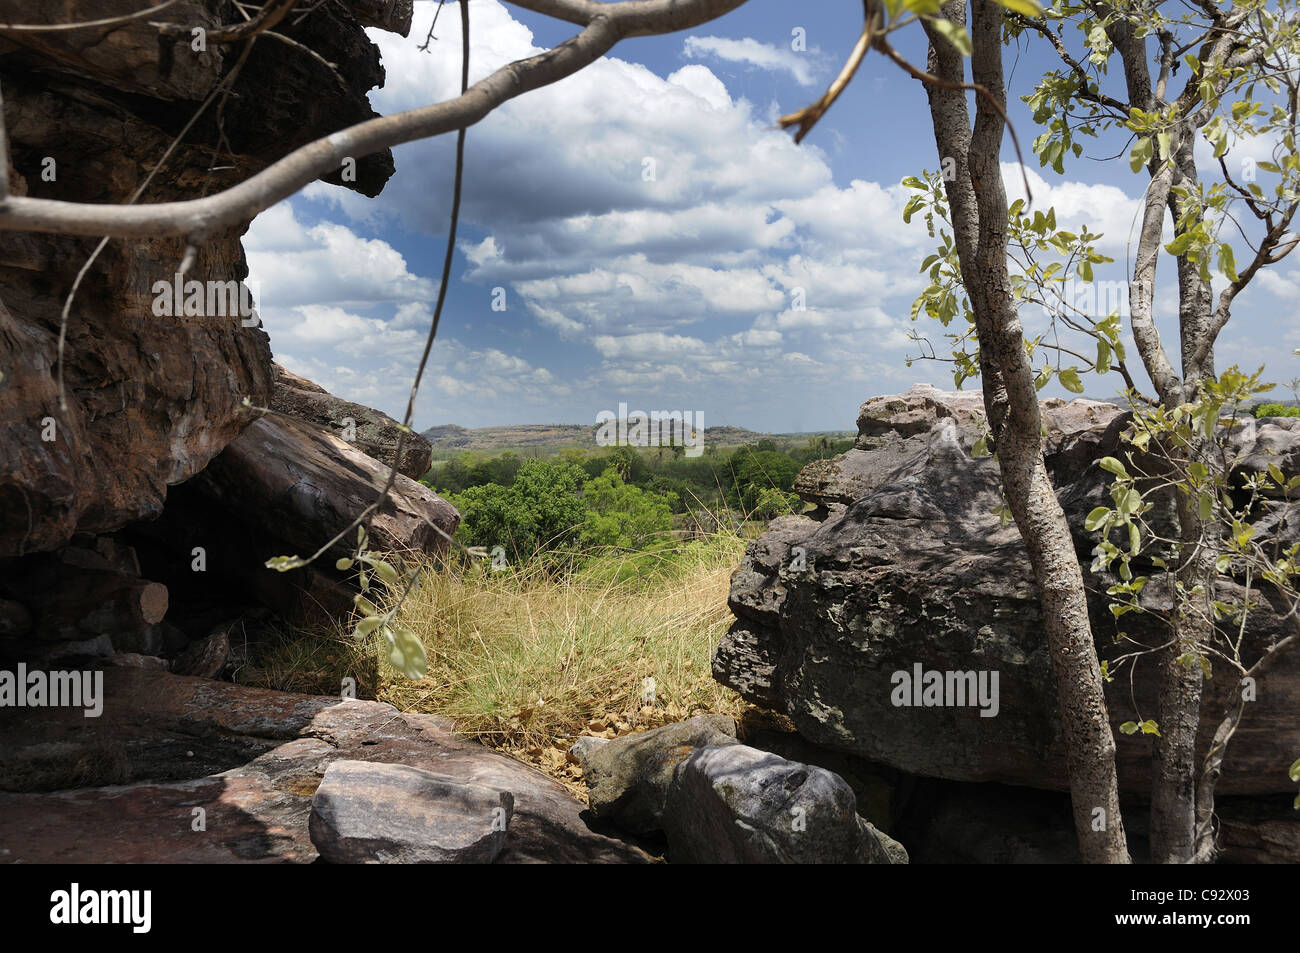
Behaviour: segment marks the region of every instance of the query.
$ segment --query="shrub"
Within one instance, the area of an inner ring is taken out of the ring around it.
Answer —
[[[1253,410],[1255,418],[1276,417],[1300,417],[1300,407],[1286,405],[1278,403],[1258,404]]]

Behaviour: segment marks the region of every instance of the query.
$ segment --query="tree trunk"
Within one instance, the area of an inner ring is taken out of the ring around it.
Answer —
[[[1041,596],[1044,624],[1059,696],[1075,822],[1082,859],[1091,863],[1127,863],[1129,859],[1118,797],[1114,744],[1087,609],[1086,593],[1070,530],[1047,473],[1042,454],[1040,406],[1006,267],[1007,202],[998,161],[1004,128],[1001,116],[980,96],[973,130],[970,126],[965,91],[927,86],[939,155],[956,159],[957,177],[946,184],[963,279],[977,326],[984,397],[1008,503],[1028,550]],[[1004,107],[1005,93],[1002,70],[1002,8],[992,0],[973,0],[974,78]],[[927,28],[931,38],[930,72],[952,84],[964,80],[962,59],[946,41]],[[943,8],[950,19],[964,20],[964,3],[959,0]]]

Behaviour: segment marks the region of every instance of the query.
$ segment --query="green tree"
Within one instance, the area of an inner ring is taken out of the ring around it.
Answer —
[[[540,460],[528,460],[521,465],[511,486],[507,487],[492,483],[471,487],[451,500],[463,516],[457,535],[466,545],[492,548],[501,545],[511,560],[523,560],[540,553],[557,552],[572,548],[587,517],[587,506],[579,495],[584,476],[581,470],[567,463],[555,464]]]
[[[672,501],[624,482],[618,472],[612,467],[599,476],[588,481],[583,488],[583,500],[588,512],[580,534],[584,544],[629,549],[641,548],[656,537],[672,529]]]

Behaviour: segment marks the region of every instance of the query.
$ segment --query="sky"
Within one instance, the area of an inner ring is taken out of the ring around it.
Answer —
[[[905,177],[939,165],[923,87],[886,60],[871,54],[837,103],[799,146],[775,121],[819,98],[847,56],[860,29],[861,4],[843,0],[799,4],[754,0],[688,33],[627,40],[574,76],[511,100],[468,131],[462,213],[444,315],[416,406],[414,427],[592,422],[617,408],[699,412],[707,426],[728,425],[775,433],[854,429],[860,403],[923,382],[953,390],[950,366],[916,358],[913,328],[942,343],[937,323],[910,320],[912,302],[928,281],[917,269],[935,245],[918,218],[904,224]],[[395,148],[396,174],[374,200],[320,181],[256,218],[245,239],[251,278],[276,360],[341,397],[402,417],[433,312],[446,247],[454,158],[454,134]],[[1096,278],[1121,282],[1146,174],[1133,175],[1117,141],[1101,141],[1058,175],[1027,155],[1034,209],[1055,208],[1059,225],[1103,233],[1099,248],[1118,262]],[[1300,377],[1300,260],[1266,272],[1238,300],[1216,353],[1220,365],[1266,366],[1271,380]],[[417,0],[410,37],[368,30],[382,54],[387,83],[369,94],[376,111],[388,114],[451,98],[459,92],[460,12],[449,3],[440,14],[429,53],[419,51],[438,4]],[[491,0],[472,0],[470,81],[570,38],[577,28]],[[1006,50],[1011,117],[1025,148],[1039,131],[1019,100],[1052,64],[1039,45]],[[1164,340],[1176,347],[1176,304],[1167,256],[1155,300]],[[898,33],[895,44],[910,60],[924,64],[924,38],[916,26]],[[1024,194],[1009,139],[1002,155],[1008,194]],[[1108,399],[1123,386],[1114,375],[1088,379],[1088,396]],[[1233,156],[1262,146],[1243,142]]]

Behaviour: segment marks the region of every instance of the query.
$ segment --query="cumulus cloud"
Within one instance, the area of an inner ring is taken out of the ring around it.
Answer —
[[[763,414],[808,405],[818,427],[830,402],[847,426],[867,393],[947,376],[939,364],[906,369],[910,304],[925,283],[916,268],[934,243],[921,223],[901,221],[909,190],[896,183],[836,179],[826,153],[777,130],[702,61],[741,63],[811,81],[816,58],[749,40],[691,37],[686,52],[697,60],[663,76],[639,63],[606,56],[572,77],[509,102],[469,130],[461,241],[464,268],[456,277],[452,301],[506,290],[509,311],[439,337],[419,410],[425,422],[492,420],[584,420],[621,399],[667,407],[675,396],[697,408],[766,408],[741,423],[764,427]],[[444,240],[453,160],[450,136],[397,148],[397,174],[375,201],[322,183],[312,186],[297,211],[286,203],[258,218],[248,238],[250,266],[265,287],[261,310],[277,354],[350,397],[400,412],[429,322],[437,283],[416,273],[397,248]],[[370,94],[377,110],[389,113],[451,98],[459,87],[459,57],[422,54],[410,40],[372,30],[387,71],[387,86]],[[1085,224],[1122,246],[1138,202],[1112,186],[1052,181],[1030,172],[1036,207],[1055,205],[1063,227]],[[470,81],[540,50],[528,29],[495,0],[475,4]],[[459,23],[439,19],[439,49],[458,49]],[[1019,186],[1019,167],[1003,170],[1013,198]],[[420,0],[416,18],[432,16],[432,5]]]

